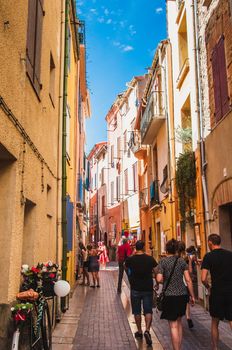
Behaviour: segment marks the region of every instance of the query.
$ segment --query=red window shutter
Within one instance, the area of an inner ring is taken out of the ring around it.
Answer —
[[[36,49],[35,58],[34,77],[34,86],[36,90],[37,93],[39,94],[41,88],[40,79],[40,75],[41,57],[42,37],[42,28],[44,12],[43,11],[43,0],[37,0],[37,9],[36,28]]]
[[[26,67],[27,73],[32,83],[33,83],[34,77],[34,65],[35,50],[36,30],[35,32],[36,25],[35,27],[36,21],[36,9],[37,1],[35,0],[29,0],[28,9],[28,18],[27,37],[26,58]]]
[[[216,123],[220,120],[222,116],[221,111],[221,102],[220,85],[220,81],[219,68],[217,52],[217,48],[214,48],[212,55],[212,64],[213,76],[214,92],[215,110],[215,115]]]
[[[229,106],[228,87],[227,73],[226,62],[225,53],[224,40],[224,36],[222,36],[219,41],[217,47],[217,54],[219,67],[220,83],[221,100],[221,104],[222,118],[229,110]]]

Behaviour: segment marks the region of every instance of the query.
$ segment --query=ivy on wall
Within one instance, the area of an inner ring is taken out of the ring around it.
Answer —
[[[191,224],[193,223],[193,201],[196,196],[196,172],[195,159],[194,152],[190,151],[186,151],[180,155],[177,161],[176,178],[176,186],[179,199],[179,203],[181,218],[184,228],[187,222]]]

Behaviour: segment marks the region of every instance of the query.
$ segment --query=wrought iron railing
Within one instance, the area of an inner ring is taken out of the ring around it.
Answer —
[[[148,100],[146,108],[143,114],[140,127],[141,131],[141,136],[142,140],[145,135],[148,128],[149,128],[150,124],[154,118],[163,117],[165,117],[164,98],[164,93],[161,91],[153,91],[150,96]]]

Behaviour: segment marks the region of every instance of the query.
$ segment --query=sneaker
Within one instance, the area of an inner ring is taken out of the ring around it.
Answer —
[[[143,338],[143,334],[138,332],[138,331],[134,333],[135,338],[142,339]]]
[[[187,321],[189,329],[193,328],[194,326],[192,319],[187,319]]]
[[[97,288],[100,288],[100,285],[97,285]]]
[[[145,331],[144,334],[145,339],[148,346],[151,346],[152,345],[152,341],[151,336],[149,331]]]
[[[95,288],[95,285],[90,285],[91,288]]]

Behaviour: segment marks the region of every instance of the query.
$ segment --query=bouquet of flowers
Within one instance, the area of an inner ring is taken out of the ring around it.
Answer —
[[[32,266],[30,269],[28,265],[22,265],[21,273],[23,278],[22,290],[34,289],[35,291],[42,292],[44,296],[50,297],[54,295],[54,283],[57,281],[59,268],[58,264],[51,262],[53,261],[49,261],[45,263],[38,263],[37,266]]]
[[[11,309],[13,319],[18,322],[21,321],[25,322],[27,318],[30,313],[33,309],[33,305],[30,303],[19,303],[21,304],[17,304],[13,307]]]

